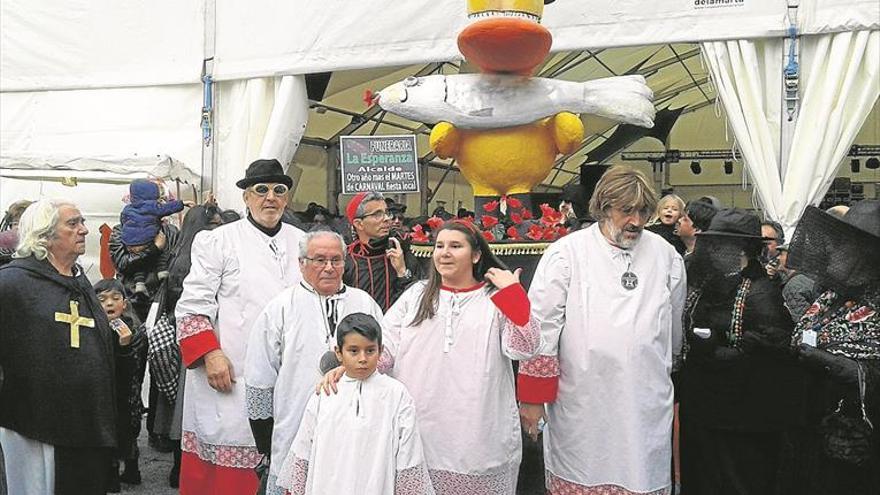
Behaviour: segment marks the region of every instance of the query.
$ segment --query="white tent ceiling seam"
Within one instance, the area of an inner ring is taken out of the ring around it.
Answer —
[[[3,153],[0,157],[0,170],[8,170],[23,171],[23,174],[12,174],[8,176],[24,176],[37,171],[55,172],[59,177],[66,173],[80,177],[89,177],[81,172],[104,172],[118,176],[132,176],[138,174],[145,177],[152,177],[175,180],[189,184],[198,184],[198,174],[188,168],[181,162],[166,155],[142,156],[80,156],[76,157],[56,155],[45,155],[9,154]]]

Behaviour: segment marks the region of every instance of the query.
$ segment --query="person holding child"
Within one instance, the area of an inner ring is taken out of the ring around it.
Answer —
[[[680,197],[674,194],[667,194],[660,199],[657,204],[653,222],[645,228],[659,235],[673,246],[681,256],[685,253],[686,247],[682,239],[677,235],[676,231],[679,219],[685,214],[685,203]]]
[[[130,203],[123,208],[120,216],[121,232],[121,238],[126,250],[132,254],[138,254],[155,245],[153,241],[161,229],[163,218],[183,210],[185,203],[179,200],[164,200],[160,192],[159,184],[153,181],[144,179],[136,179],[130,185]],[[134,293],[147,295],[148,291],[146,284],[147,273],[143,266],[141,269],[133,270],[130,275],[134,284]],[[156,270],[160,279],[167,275],[167,256],[159,256]],[[191,202],[186,203],[192,207]]]
[[[453,220],[448,222],[437,231],[429,277],[407,289],[385,315],[383,349],[379,369],[402,382],[412,394],[422,436],[426,462],[434,490],[440,495],[484,494],[511,495],[515,493],[522,445],[515,395],[512,361],[529,359],[538,353],[541,342],[540,330],[530,315],[530,302],[519,280],[520,269],[512,273],[492,253],[486,241],[471,223]],[[340,376],[338,369],[326,377],[327,386]]]
[[[338,394],[328,396],[312,394],[305,411],[299,430],[281,469],[278,483],[292,495],[360,493],[366,495],[429,495],[434,493],[425,463],[413,399],[402,382],[376,372],[382,350],[382,330],[374,315],[352,312],[339,322],[334,340],[336,356],[345,371],[338,385]]]
[[[332,357],[337,323],[348,314],[356,312],[369,314],[381,320],[382,310],[367,292],[341,283],[346,253],[345,241],[339,234],[325,229],[306,233],[300,240],[298,259],[302,280],[281,292],[269,302],[254,322],[251,330],[244,370],[247,411],[257,448],[264,457],[264,465],[269,462],[269,473],[266,478],[267,494],[280,494],[284,492],[274,481],[296,434],[315,383],[322,375],[320,364],[327,353]],[[336,366],[336,360],[332,358],[332,367]]]

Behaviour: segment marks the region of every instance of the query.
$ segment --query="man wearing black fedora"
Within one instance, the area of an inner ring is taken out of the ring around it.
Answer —
[[[268,450],[265,445],[258,449],[248,420],[244,382],[237,375],[243,372],[251,326],[267,302],[284,289],[300,281],[301,273],[296,264],[302,231],[280,221],[294,184],[278,161],[262,159],[249,164],[244,177],[235,184],[243,191],[243,199],[247,207],[246,218],[197,234],[192,245],[192,264],[175,311],[182,357],[187,368],[183,410],[182,455],[180,482],[180,494],[228,494],[255,493],[259,482],[254,470]]]
[[[880,260],[880,200],[865,200],[853,204],[841,217],[809,206],[800,221],[789,245],[788,265],[814,279],[821,294],[800,318],[794,329],[792,343],[808,376],[804,393],[806,429],[791,444],[796,446],[784,466],[791,476],[787,481],[785,493],[837,495],[859,495],[876,494],[880,488]]]

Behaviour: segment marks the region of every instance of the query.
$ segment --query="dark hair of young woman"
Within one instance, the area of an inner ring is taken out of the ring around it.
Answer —
[[[473,265],[473,276],[479,282],[485,281],[484,276],[489,269],[493,267],[508,270],[507,266],[496,256],[492,252],[486,240],[479,232],[473,224],[462,220],[450,220],[434,233],[435,240],[440,233],[446,230],[452,230],[463,233],[473,252],[480,252],[479,261]],[[436,315],[439,299],[439,294],[442,284],[441,277],[432,261],[427,280],[427,285],[421,297],[416,315],[409,326],[416,326]]]

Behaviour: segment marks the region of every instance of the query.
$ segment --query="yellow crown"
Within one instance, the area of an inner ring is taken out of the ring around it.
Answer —
[[[536,17],[540,20],[543,12],[544,4],[544,0],[468,0],[468,13],[469,17],[478,17],[484,15],[524,14]]]

